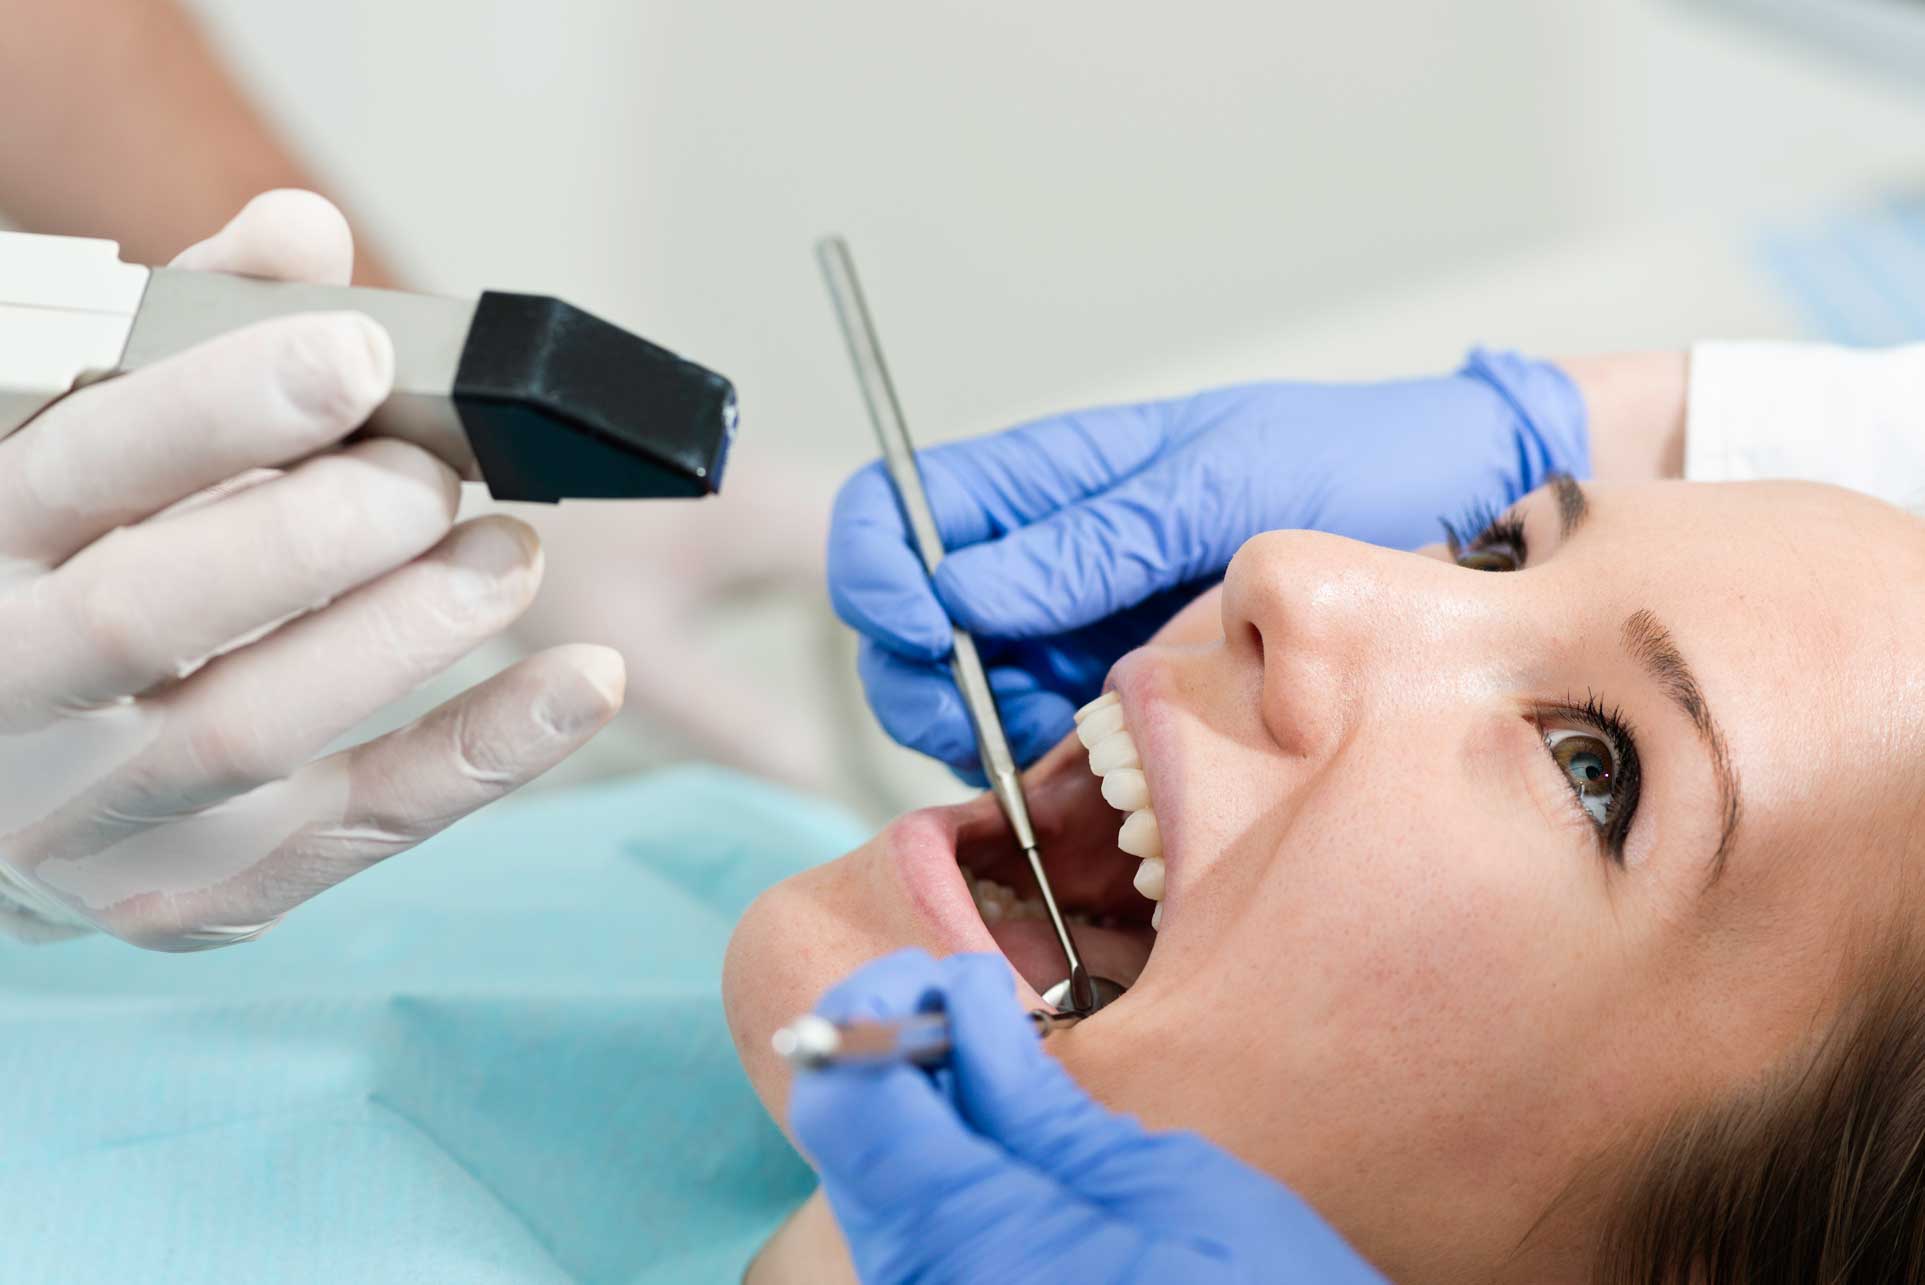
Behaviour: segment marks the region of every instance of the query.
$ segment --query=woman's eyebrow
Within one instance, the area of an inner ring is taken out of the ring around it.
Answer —
[[[1589,512],[1587,499],[1581,485],[1568,473],[1555,473],[1548,480],[1553,489],[1558,508],[1560,524],[1560,539],[1569,539],[1583,523]]]
[[[1715,883],[1723,872],[1740,815],[1742,801],[1736,775],[1731,766],[1727,742],[1703,695],[1702,689],[1667,629],[1650,609],[1639,609],[1626,619],[1621,631],[1624,650],[1646,670],[1669,699],[1687,715],[1709,752],[1720,798],[1721,830],[1707,886]]]

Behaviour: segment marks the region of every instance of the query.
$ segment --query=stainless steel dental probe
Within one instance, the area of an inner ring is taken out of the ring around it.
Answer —
[[[932,578],[946,551],[931,511],[910,436],[859,284],[849,248],[843,238],[832,236],[818,240],[816,250],[890,476],[916,548]],[[1085,1016],[1123,993],[1120,984],[1092,976],[1080,958],[1043,866],[1017,768],[1006,739],[992,691],[971,635],[955,627],[952,671],[972,724],[985,775],[1026,857],[1069,969],[1068,979],[1044,993],[1045,1001]]]
[[[953,1047],[947,1014],[937,1011],[897,1020],[872,1020],[838,1023],[813,1014],[803,1015],[776,1032],[771,1043],[777,1054],[799,1069],[815,1070],[842,1065],[881,1065],[904,1061],[928,1069],[947,1064]],[[1027,1014],[1040,1039],[1081,1020],[1079,1014],[1034,1009]]]

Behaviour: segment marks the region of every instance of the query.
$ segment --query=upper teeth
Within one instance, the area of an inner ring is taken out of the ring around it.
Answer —
[[[1127,814],[1116,840],[1121,851],[1141,859],[1133,884],[1145,897],[1159,903],[1152,917],[1152,926],[1159,926],[1166,880],[1161,837],[1138,750],[1124,722],[1124,715],[1118,694],[1110,690],[1076,713],[1077,735],[1089,754],[1091,770],[1101,778],[1103,798],[1112,806]]]

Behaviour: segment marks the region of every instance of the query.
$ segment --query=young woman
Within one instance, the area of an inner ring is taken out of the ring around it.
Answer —
[[[1395,1281],[1910,1280],[1925,1268],[1925,1161],[1915,1143],[1925,1108],[1925,993],[1916,760],[1925,747],[1925,684],[1914,642],[1925,622],[1925,524],[1882,502],[1822,485],[1587,485],[1560,480],[1456,532],[1451,546],[1404,554],[1310,532],[1272,533],[1243,547],[1222,584],[1112,670],[1088,746],[1070,740],[1031,770],[1030,787],[1059,897],[1114,924],[1081,932],[1094,969],[1134,984],[1126,996],[1048,1046],[1096,1098],[1157,1128],[1191,1128],[1288,1184]],[[1024,979],[1011,1004],[1030,1007],[1061,967],[1038,922],[991,922],[971,903],[962,871],[1015,883],[1016,855],[988,798],[906,818],[850,856],[794,877],[756,902],[736,932],[726,977],[730,1019],[757,1090],[779,1116],[789,1091],[767,1035],[858,963],[907,944],[942,953],[1000,948]],[[832,1237],[810,1240],[808,1220],[766,1263],[779,1281],[784,1253],[835,1259]],[[1149,855],[1161,926],[1131,883]]]

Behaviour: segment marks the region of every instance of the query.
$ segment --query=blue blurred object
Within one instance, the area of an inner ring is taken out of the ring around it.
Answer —
[[[1918,0],[1689,0],[1694,6],[1746,18],[1809,46],[1893,75],[1902,84],[1915,87],[1925,63],[1925,5]]]
[[[813,1189],[813,1175],[768,1120],[740,1071],[723,1020],[718,983],[725,945],[741,909],[768,884],[859,843],[868,831],[837,810],[714,770],[685,770],[641,781],[510,801],[318,898],[255,944],[202,954],[158,957],[106,939],[0,948],[0,1276],[9,1285],[108,1281],[223,1282],[697,1282],[735,1280],[760,1242]]]
[[[1068,733],[1074,708],[1095,696],[1110,666],[1222,573],[1244,540],[1268,530],[1308,527],[1394,547],[1412,548],[1442,538],[1438,517],[1457,518],[1473,505],[1506,505],[1557,472],[1589,475],[1586,411],[1577,389],[1557,366],[1480,348],[1454,376],[1369,384],[1263,383],[1159,402],[1078,412],[917,453],[934,515],[948,551],[932,583],[906,536],[900,509],[879,464],[855,474],[838,497],[829,543],[830,594],[840,616],[864,636],[858,665],[871,705],[891,736],[978,781],[974,736],[947,667],[952,621],[977,637],[1015,756],[1031,762]]]
[[[1043,1285],[1056,1282],[1183,1282],[1187,1285],[1384,1285],[1383,1279],[1322,1219],[1284,1186],[1192,1133],[1156,1133],[1099,1105],[1049,1056],[1015,1000],[1010,966],[998,955],[960,955],[938,960],[912,949],[871,962],[829,993],[816,1011],[831,1021],[899,1019],[935,1006],[947,1012],[953,1044],[948,1070],[931,1074],[906,1064],[836,1067],[798,1074],[791,1100],[791,1125],[822,1171],[824,1189],[866,1285],[942,1281],[962,1285]]]
[[[1780,283],[1817,336],[1845,345],[1879,347],[1925,340],[1925,191],[1897,195],[1878,205],[1841,213],[1804,225],[1771,228],[1758,239],[1759,256],[1766,271]]]

